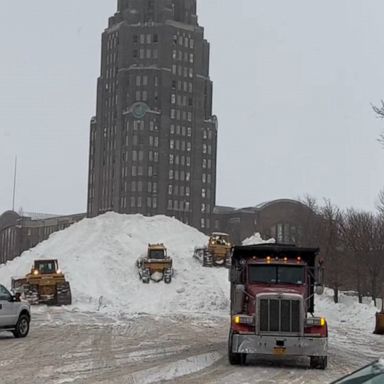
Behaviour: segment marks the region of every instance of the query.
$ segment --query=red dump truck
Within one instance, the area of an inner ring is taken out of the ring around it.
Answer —
[[[293,245],[271,244],[259,244],[261,245],[239,246],[233,247],[229,274],[231,285],[231,322],[229,334],[228,353],[230,364],[245,364],[248,355],[301,356],[309,356],[311,368],[325,369],[327,365],[328,331],[326,320],[322,317],[314,317],[314,305],[315,291],[320,294],[323,290],[323,267],[317,262],[318,248],[300,248]]]

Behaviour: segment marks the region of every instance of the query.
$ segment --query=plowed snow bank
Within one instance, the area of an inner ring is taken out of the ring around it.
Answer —
[[[194,248],[207,243],[207,237],[195,229],[176,220],[165,216],[147,217],[140,215],[121,215],[114,213],[108,213],[96,218],[84,220],[62,231],[55,233],[46,241],[6,265],[0,267],[0,281],[9,287],[12,276],[24,276],[30,269],[34,259],[54,258],[59,260],[60,267],[72,285],[73,305],[83,310],[121,311],[127,313],[142,313],[159,314],[181,312],[207,312],[227,314],[228,305],[229,287],[226,269],[204,268],[192,257]],[[146,253],[148,243],[162,242],[167,246],[169,254],[173,257],[175,273],[172,283],[167,285],[163,282],[146,285],[139,280],[135,264],[137,258]]]

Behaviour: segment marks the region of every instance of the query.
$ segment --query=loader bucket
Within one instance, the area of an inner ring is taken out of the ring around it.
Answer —
[[[376,324],[374,334],[384,334],[384,313],[377,312],[376,315]]]

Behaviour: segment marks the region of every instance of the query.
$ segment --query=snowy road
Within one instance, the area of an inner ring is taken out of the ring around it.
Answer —
[[[168,318],[142,315],[136,317],[113,319],[100,315],[71,312],[65,308],[36,308],[30,336],[23,340],[17,340],[6,333],[0,334],[0,384],[10,384],[23,382],[48,384],[81,383],[120,384],[181,383],[185,384],[200,383],[235,383],[239,384],[254,383],[306,383],[328,383],[334,379],[378,357],[384,349],[384,338],[370,334],[363,337],[360,331],[346,326],[331,330],[329,366],[326,371],[308,370],[306,359],[275,361],[251,359],[246,367],[233,367],[228,364],[226,354],[227,322],[226,318],[208,318],[203,315],[192,318],[181,315],[172,315]]]

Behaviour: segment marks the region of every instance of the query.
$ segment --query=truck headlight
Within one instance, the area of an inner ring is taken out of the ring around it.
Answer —
[[[305,326],[310,327],[315,326],[319,326],[324,327],[326,324],[326,319],[322,317],[310,317],[312,318],[307,318],[305,321]]]
[[[242,324],[253,325],[254,323],[254,318],[253,316],[243,315],[236,315],[232,317],[232,321],[236,324]]]
[[[39,271],[38,270],[34,270],[33,273],[33,275],[38,275],[39,273]]]

